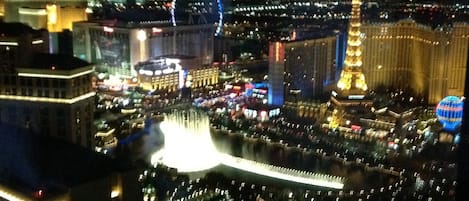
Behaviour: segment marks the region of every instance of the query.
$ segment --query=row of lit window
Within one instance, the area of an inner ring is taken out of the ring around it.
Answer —
[[[153,85],[152,88],[155,89],[159,90],[164,89],[171,89],[169,90],[173,89],[175,90],[177,86],[178,85],[174,85],[160,84],[156,84],[158,85]]]
[[[66,90],[52,90],[41,88],[36,89],[28,88],[20,88],[20,90],[17,90],[17,88],[3,88],[5,89],[1,90],[2,94],[9,95],[15,95],[26,96],[39,97],[60,98],[66,98]],[[76,97],[80,95],[78,94],[83,94],[89,91],[81,87],[81,89],[77,89],[73,90],[73,96]]]
[[[151,77],[151,80],[154,81],[161,81],[165,80],[163,81],[172,80],[178,80],[178,77],[176,76],[168,77],[170,76],[162,76],[164,77],[159,76],[158,76]]]
[[[192,75],[193,80],[194,79],[201,78],[205,78],[218,77],[218,73],[212,73],[210,74],[198,74]]]
[[[408,37],[407,35],[406,37],[402,36],[401,37],[397,36],[396,39],[413,39],[418,41],[427,43],[428,44],[438,45],[440,43],[438,42],[432,41],[425,39],[412,36]],[[370,38],[375,39],[392,39],[395,37],[391,36],[373,36]]]

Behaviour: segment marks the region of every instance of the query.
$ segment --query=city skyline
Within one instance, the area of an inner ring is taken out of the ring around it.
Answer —
[[[0,132],[1,155],[0,173],[0,200],[105,200],[116,201],[139,200],[299,200],[428,200],[464,200],[465,194],[461,189],[467,182],[465,161],[462,157],[467,145],[465,98],[469,49],[469,2],[384,1],[366,2],[358,0],[336,2],[187,0],[183,1],[88,1],[28,2],[8,0],[0,2]]]

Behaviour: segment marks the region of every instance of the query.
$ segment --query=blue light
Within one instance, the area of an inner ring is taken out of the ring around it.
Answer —
[[[459,133],[455,135],[453,143],[455,144],[459,144],[459,143],[461,139],[460,133]]]
[[[221,36],[222,32],[223,22],[223,8],[224,10],[222,0],[217,0],[218,10],[219,19],[217,28],[216,29],[215,36]]]

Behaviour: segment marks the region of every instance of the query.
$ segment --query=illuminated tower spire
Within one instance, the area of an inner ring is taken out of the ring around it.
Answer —
[[[361,68],[362,66],[362,57],[361,59],[362,51],[360,35],[361,34],[360,29],[361,24],[360,19],[360,10],[361,0],[352,0],[352,5],[351,18],[349,22],[346,55],[344,63],[344,67],[341,73],[340,78],[337,84],[338,89],[342,92],[348,93],[363,93],[367,90],[367,86],[365,82],[365,78]]]

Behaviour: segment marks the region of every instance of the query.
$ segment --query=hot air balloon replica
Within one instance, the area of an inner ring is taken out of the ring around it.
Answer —
[[[447,96],[439,102],[436,108],[436,114],[437,118],[442,125],[444,130],[446,131],[453,132],[457,130],[460,126],[462,121],[463,113],[463,101],[461,98],[454,96]]]

